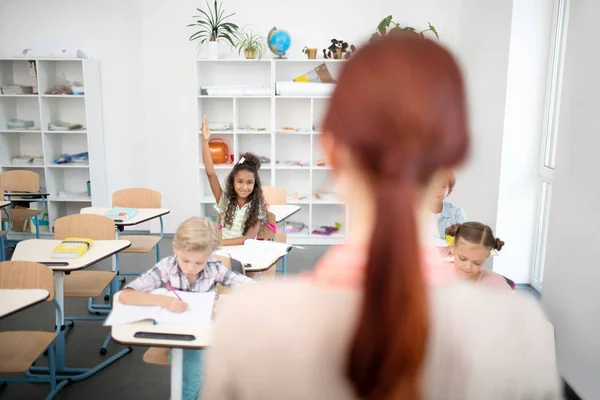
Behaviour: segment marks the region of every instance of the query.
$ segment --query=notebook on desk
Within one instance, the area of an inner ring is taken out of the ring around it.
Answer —
[[[122,325],[144,320],[153,320],[156,324],[202,325],[211,323],[212,315],[215,299],[215,292],[206,292],[200,293],[177,291],[177,295],[190,306],[186,311],[179,313],[172,312],[157,306],[149,306],[127,305],[115,302],[111,312],[104,322],[104,326]],[[164,288],[153,290],[151,293],[172,297],[176,297],[174,293]]]
[[[289,253],[293,246],[289,244],[262,240],[249,239],[245,241],[243,246],[237,246],[223,247],[216,251],[215,254],[226,255],[239,261],[244,264],[249,264],[255,267],[271,264]]]

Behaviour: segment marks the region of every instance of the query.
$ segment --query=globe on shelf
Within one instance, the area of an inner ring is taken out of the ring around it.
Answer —
[[[275,27],[269,32],[267,41],[269,49],[280,59],[285,58],[285,54],[287,50],[289,50],[291,44],[291,40],[290,36],[287,32],[283,30],[279,30]]]

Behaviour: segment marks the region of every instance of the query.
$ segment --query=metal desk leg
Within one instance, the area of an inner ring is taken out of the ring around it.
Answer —
[[[171,357],[172,358],[171,365],[171,400],[181,400],[183,390],[182,386],[183,378],[183,349],[179,348],[172,348]]]

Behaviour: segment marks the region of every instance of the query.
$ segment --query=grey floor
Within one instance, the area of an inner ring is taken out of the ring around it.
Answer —
[[[104,399],[169,399],[169,367],[145,364],[142,359],[146,347],[134,347],[133,351],[101,371],[83,381],[68,384],[55,396],[55,400]],[[101,322],[91,322],[77,321],[75,327],[67,330],[66,339],[67,367],[93,367],[125,347],[111,342],[106,356],[100,356],[99,350],[105,338],[109,333],[109,329],[102,327]],[[22,330],[54,330],[54,306],[44,303],[30,308],[0,321],[0,331]],[[288,273],[292,275],[312,269],[316,262],[327,250],[327,246],[312,246],[304,250],[293,250],[288,259]],[[44,384],[11,383],[0,390],[0,400],[44,399],[48,392],[48,386]],[[154,254],[122,254],[121,259],[121,271],[143,272],[154,264]],[[67,299],[65,306],[67,315],[89,315],[87,311],[87,302],[83,299]],[[160,243],[163,257],[172,254],[171,241],[166,238]],[[537,292],[524,286],[518,290],[536,297]],[[110,270],[110,263],[104,262],[93,268]],[[37,365],[44,365],[45,357],[42,357]]]
[[[147,348],[134,346],[133,351],[101,371],[83,381],[68,384],[55,396],[55,400],[104,399],[118,400],[123,399],[169,399],[169,367],[150,365],[143,362],[142,357]],[[76,367],[81,368],[92,367],[126,347],[110,342],[107,356],[100,356],[99,350],[109,330],[99,322],[77,321],[74,328],[67,330],[66,339],[67,367]],[[50,304],[43,303],[6,318],[0,320],[0,332],[5,331],[45,330],[50,331],[54,329],[54,307]],[[48,384],[11,383],[0,390],[0,400],[44,399],[48,392]],[[291,275],[311,269],[326,250],[327,246],[312,246],[304,250],[293,250],[288,257],[288,273]],[[121,271],[143,272],[154,264],[154,254],[122,254],[121,259]],[[67,315],[88,316],[87,303],[84,299],[67,299],[65,305]],[[171,241],[165,237],[161,243],[162,256],[172,254]],[[110,270],[110,263],[104,262],[93,268]],[[44,356],[37,365],[44,366]]]

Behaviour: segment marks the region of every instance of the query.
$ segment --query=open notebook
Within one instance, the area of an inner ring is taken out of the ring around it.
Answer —
[[[212,313],[215,300],[215,292],[209,292],[199,293],[176,291],[180,298],[189,305],[188,309],[181,313],[175,313],[157,306],[140,306],[126,305],[114,302],[112,311],[104,322],[104,326],[121,325],[148,319],[153,320],[158,324],[175,324],[202,325],[211,323]],[[176,297],[173,293],[166,289],[160,288],[150,293]]]
[[[263,240],[247,239],[242,246],[229,246],[223,247],[216,251],[215,254],[226,255],[245,264],[250,264],[253,266],[259,266],[271,264],[289,253],[293,246],[289,244]]]

